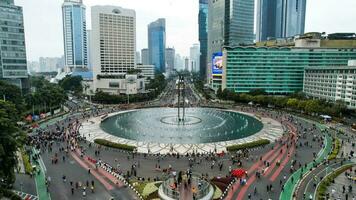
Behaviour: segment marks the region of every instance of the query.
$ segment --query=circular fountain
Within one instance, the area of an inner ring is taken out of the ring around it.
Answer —
[[[192,108],[186,109],[184,120],[180,120],[175,114],[177,109],[171,108],[150,108],[146,109],[133,110],[117,114],[107,118],[102,121],[100,126],[105,132],[118,137],[141,142],[158,142],[165,144],[194,144],[220,142],[244,138],[252,135],[260,131],[263,127],[262,122],[251,116],[235,112],[210,108]]]

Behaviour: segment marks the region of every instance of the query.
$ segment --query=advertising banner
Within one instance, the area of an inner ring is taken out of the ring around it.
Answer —
[[[219,53],[214,53],[212,57],[212,74],[215,75],[222,75],[223,71],[223,53],[221,52],[217,52]]]

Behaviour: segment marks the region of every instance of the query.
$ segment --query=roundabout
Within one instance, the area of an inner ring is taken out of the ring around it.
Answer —
[[[146,109],[133,110],[117,114],[106,118],[101,122],[100,127],[107,133],[122,138],[143,142],[158,142],[166,144],[194,144],[218,142],[226,141],[244,138],[252,135],[262,130],[263,124],[258,119],[251,116],[236,112],[209,108],[190,108],[185,110],[187,115],[181,122],[175,115],[176,109],[172,108],[150,108]]]
[[[145,153],[159,153],[163,154],[170,153],[178,153],[183,154],[196,152],[203,153],[207,153],[217,151],[219,152],[226,151],[226,146],[256,141],[262,139],[267,139],[273,141],[281,137],[284,131],[282,125],[278,122],[270,118],[261,117],[257,117],[252,114],[248,113],[212,108],[186,108],[184,120],[175,116],[177,109],[161,107],[158,108],[151,108],[131,110],[111,113],[104,117],[93,117],[83,124],[79,132],[90,141],[97,139],[103,139],[122,144],[132,145],[137,147],[138,152]]]

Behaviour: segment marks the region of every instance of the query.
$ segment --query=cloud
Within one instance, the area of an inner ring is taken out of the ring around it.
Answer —
[[[113,5],[136,10],[137,23],[136,28],[137,34],[137,50],[147,47],[147,25],[158,18],[166,18],[166,22],[167,46],[174,46],[177,52],[183,55],[188,55],[190,46],[194,43],[198,42],[198,0],[84,0],[84,3],[87,7],[87,15],[88,27],[90,27],[90,7],[94,5]],[[64,0],[14,0],[17,5],[23,6],[24,12],[27,52],[29,60],[38,60],[39,57],[51,57],[63,55],[63,41],[62,20],[61,5]],[[307,0],[306,32],[313,31],[324,32],[356,32],[356,11],[356,0]]]

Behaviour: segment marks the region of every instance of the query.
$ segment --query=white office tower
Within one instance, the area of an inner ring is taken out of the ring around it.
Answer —
[[[200,68],[200,45],[198,44],[193,44],[192,48],[191,46],[190,49],[190,71],[193,72],[199,72]]]
[[[135,68],[136,38],[136,15],[134,10],[126,9],[120,7],[110,6],[93,6],[91,9],[92,20],[91,41],[91,50],[94,79],[94,87],[95,91],[101,91],[116,94],[126,93],[127,84],[125,81],[127,72]]]

